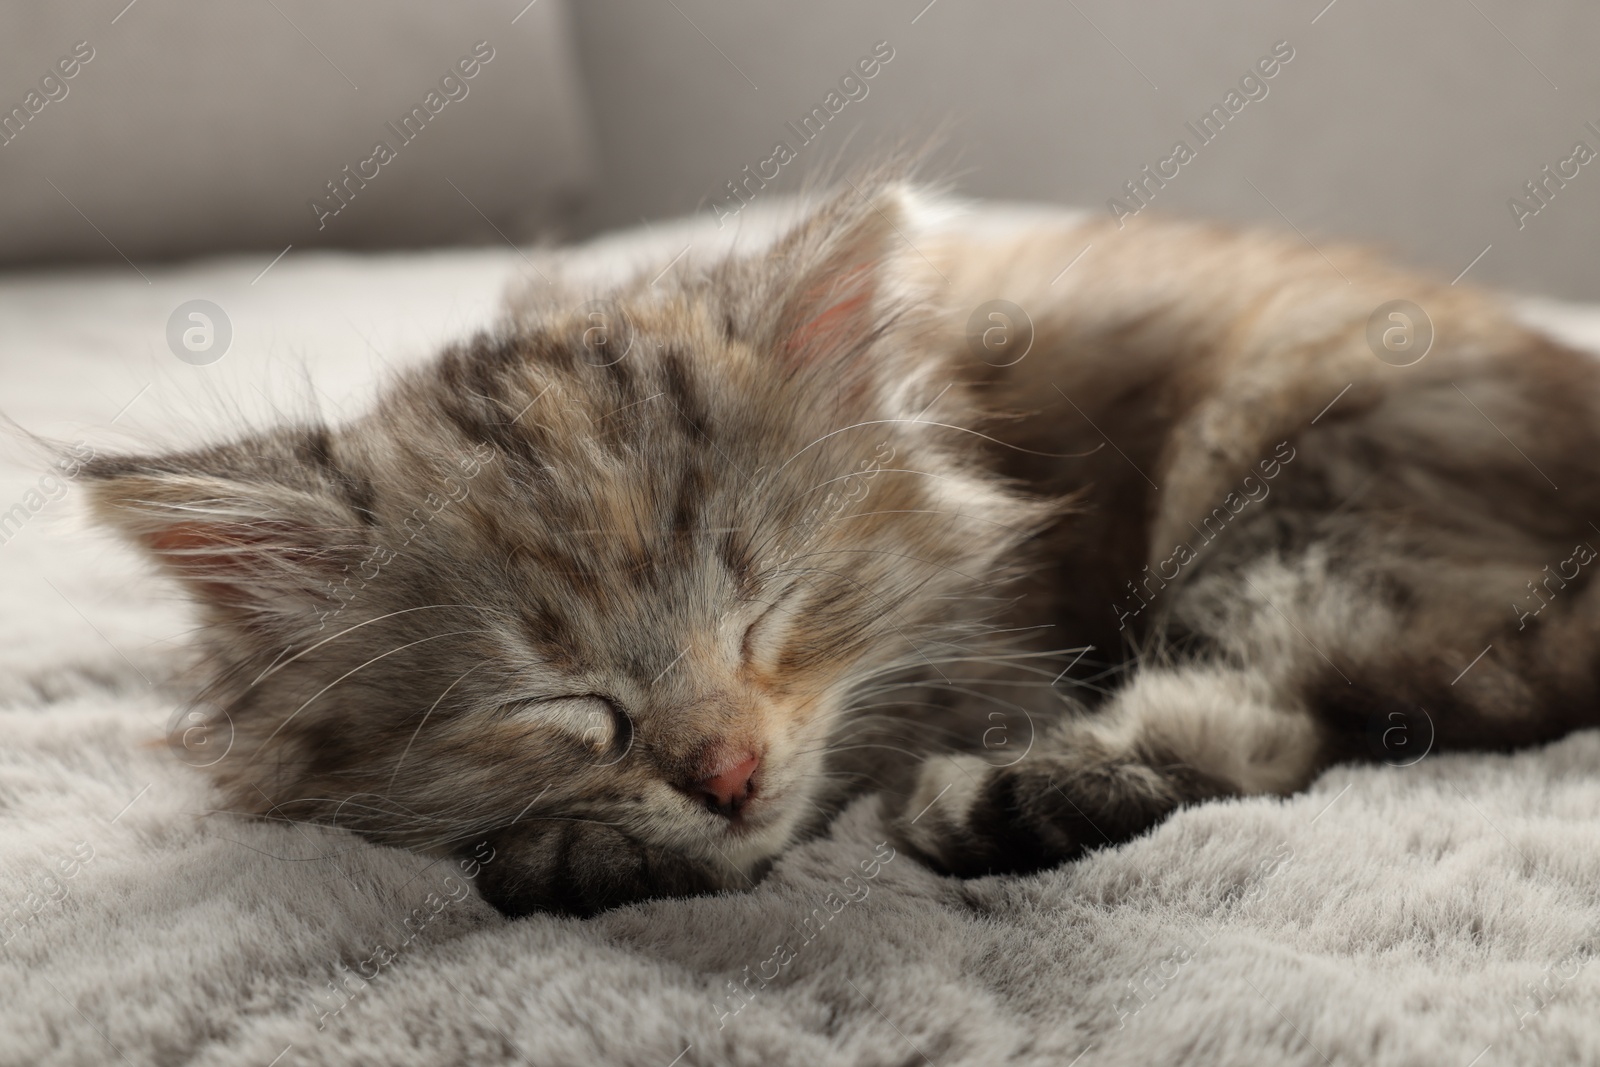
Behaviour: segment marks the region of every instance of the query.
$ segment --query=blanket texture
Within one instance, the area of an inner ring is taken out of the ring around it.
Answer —
[[[891,847],[877,799],[856,801],[824,837],[794,850],[751,892],[622,908],[594,919],[501,919],[471,891],[472,864],[428,860],[327,829],[241,820],[219,812],[197,765],[218,754],[162,744],[181,706],[185,605],[127,552],[83,526],[77,486],[40,485],[45,464],[14,439],[0,474],[0,515],[19,503],[26,515],[0,531],[0,1037],[0,1064],[179,1064],[260,1067],[324,1064],[822,1065],[1425,1064],[1455,1067],[1600,1060],[1600,969],[1590,967],[1600,929],[1600,732],[1510,756],[1429,755],[1410,766],[1336,767],[1300,797],[1214,803],[1183,811],[1143,838],[1042,875],[962,881],[937,876]],[[0,408],[29,430],[102,448],[189,440],[288,410],[356,411],[380,374],[488,321],[504,283],[533,264],[512,251],[364,259],[292,255],[252,282],[265,262],[223,261],[141,277],[125,270],[0,281]],[[175,359],[165,334],[172,309],[196,297],[214,301],[231,319],[230,352],[204,367]],[[677,252],[683,228],[604,241],[589,254],[598,264]],[[1600,312],[1530,304],[1530,314],[1578,341],[1600,341]]]

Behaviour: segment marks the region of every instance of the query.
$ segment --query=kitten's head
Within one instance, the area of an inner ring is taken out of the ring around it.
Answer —
[[[181,455],[98,459],[89,469],[97,512],[182,579],[202,607],[215,680],[201,697],[228,753],[211,767],[235,809],[334,823],[401,846],[444,851],[490,839],[497,851],[484,884],[503,908],[558,906],[583,910],[645,893],[738,885],[816,814],[829,738],[866,682],[942,659],[971,626],[1001,560],[1038,523],[1042,511],[979,469],[968,392],[895,262],[904,253],[900,197],[883,189],[832,202],[771,248],[623,287],[596,304],[561,296],[393,383],[372,413],[339,429],[304,424]]]

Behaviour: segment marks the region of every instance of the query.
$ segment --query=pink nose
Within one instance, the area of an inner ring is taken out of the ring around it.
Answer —
[[[712,809],[726,815],[737,814],[752,794],[751,780],[759,764],[759,758],[752,753],[725,766],[721,770],[697,783],[696,789]]]

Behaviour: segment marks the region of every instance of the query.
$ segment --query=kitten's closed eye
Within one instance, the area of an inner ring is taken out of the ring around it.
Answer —
[[[502,705],[499,713],[507,719],[527,721],[554,728],[571,737],[596,754],[615,753],[618,759],[632,746],[633,730],[631,719],[614,700],[597,694],[576,695],[525,699]]]
[[[747,628],[741,640],[740,653],[742,661],[746,663],[763,664],[770,660],[780,649],[785,628],[793,609],[793,595],[796,591],[796,586],[791,586],[768,604]]]

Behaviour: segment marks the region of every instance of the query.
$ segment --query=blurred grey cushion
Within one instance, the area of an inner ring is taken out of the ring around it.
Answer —
[[[591,138],[563,0],[385,4],[276,0],[224,5],[185,0],[137,0],[129,6],[73,1],[11,7],[0,47],[0,263],[125,256],[132,261],[229,249],[327,246],[366,247],[529,239],[550,228],[593,173]]]

